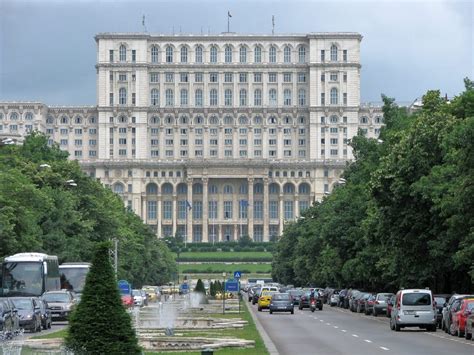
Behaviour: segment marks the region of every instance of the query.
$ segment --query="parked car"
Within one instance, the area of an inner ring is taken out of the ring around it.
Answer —
[[[348,292],[348,290],[346,289],[344,289],[339,292],[339,297],[338,306],[344,308],[344,304],[346,296]]]
[[[289,293],[276,293],[272,295],[269,307],[269,311],[271,315],[274,312],[289,312],[294,315],[294,308],[293,299]]]
[[[144,296],[142,290],[141,290],[136,289],[132,290],[132,295],[134,303],[134,305],[141,307],[143,307],[145,304],[146,298],[146,294],[144,298]]]
[[[456,335],[460,337],[464,336],[466,321],[468,316],[474,312],[474,298],[466,298],[461,300],[459,305],[456,310],[452,315],[452,320],[449,333],[452,335]]]
[[[370,293],[361,293],[361,295],[357,298],[356,303],[356,311],[357,313],[361,313],[365,312],[365,306],[366,302],[372,294]]]
[[[18,312],[11,301],[7,298],[2,298],[0,301],[0,333],[4,333],[8,338],[19,331],[19,319]]]
[[[391,316],[391,312],[396,299],[395,295],[394,295],[387,300],[387,306],[386,315],[389,319]]]
[[[48,304],[52,314],[52,318],[56,320],[67,320],[74,309],[77,302],[72,292],[67,290],[60,290],[58,291],[49,291],[44,293],[42,297]]]
[[[451,323],[452,315],[452,308],[454,304],[458,305],[459,303],[460,302],[455,302],[463,298],[470,297],[474,298],[474,295],[460,294],[453,294],[449,299],[447,304],[444,308],[443,306],[442,315],[442,329],[447,333],[449,332]]]
[[[372,313],[376,318],[379,314],[383,314],[387,312],[388,302],[394,295],[393,293],[377,293],[375,297],[374,303],[372,309]]]
[[[369,315],[373,313],[373,309],[376,299],[376,294],[370,294],[370,296],[366,299],[364,301],[364,313],[365,315]]]
[[[338,305],[339,301],[339,293],[333,293],[330,298],[329,303],[331,307],[333,307],[337,305]]]
[[[52,314],[48,304],[44,299],[38,298],[38,303],[40,308],[41,316],[41,321],[42,327],[44,330],[49,329],[51,328],[52,322]]]
[[[390,326],[392,330],[398,331],[402,328],[407,327],[416,327],[425,328],[430,331],[435,331],[437,330],[435,307],[433,297],[431,290],[427,289],[409,289],[398,291],[396,295],[395,306],[391,311]]]
[[[349,302],[349,308],[352,312],[356,312],[359,299],[363,296],[364,293],[359,291],[353,293]]]
[[[444,294],[437,294],[439,295],[434,295],[434,299],[436,303],[436,304],[437,325],[440,330],[442,328],[442,324],[443,312],[442,314],[443,309],[446,305],[450,297],[450,295]]]
[[[347,303],[346,301],[347,307],[345,308],[349,308],[352,311],[354,311],[354,300],[360,293],[360,291],[358,290],[351,290],[348,294],[347,299]]]
[[[465,339],[468,340],[472,339],[473,338],[474,330],[474,312],[470,312],[472,313],[467,317],[466,321],[465,332]]]
[[[292,299],[293,304],[295,305],[299,305],[301,296],[304,294],[303,290],[299,289],[292,289],[288,291]]]
[[[41,332],[41,317],[40,308],[38,302],[34,297],[12,297],[10,299],[18,313],[19,317],[19,327],[32,332]]]
[[[271,301],[273,295],[278,293],[278,291],[263,290],[258,300],[258,311],[263,311],[261,310],[269,308]]]

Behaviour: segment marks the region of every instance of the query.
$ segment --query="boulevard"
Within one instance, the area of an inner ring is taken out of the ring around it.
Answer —
[[[440,330],[436,332],[429,332],[415,328],[403,329],[400,333],[389,330],[389,319],[382,316],[376,317],[355,313],[342,309],[324,305],[323,310],[312,313],[307,309],[299,310],[295,306],[295,314],[279,313],[269,314],[268,310],[258,312],[256,307],[249,305],[250,309],[257,317],[263,327],[275,345],[280,355],[291,355],[295,354],[304,355],[338,355],[348,354],[352,355],[375,354],[425,355],[443,354],[470,355],[474,353],[474,342],[459,338],[452,337]]]

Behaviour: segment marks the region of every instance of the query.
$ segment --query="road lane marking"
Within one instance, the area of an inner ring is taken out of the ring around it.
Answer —
[[[334,326],[335,329],[338,329],[338,326]]]
[[[367,339],[363,340],[368,343],[372,343],[372,341]]]
[[[385,347],[380,346],[380,349],[387,351],[391,350]]]
[[[355,334],[352,334],[352,336],[358,338],[359,336]]]
[[[343,332],[347,332],[347,330],[340,330]]]
[[[320,320],[320,322],[325,322],[322,320]]]
[[[328,324],[328,326],[332,324],[328,323],[326,323],[327,326]]]

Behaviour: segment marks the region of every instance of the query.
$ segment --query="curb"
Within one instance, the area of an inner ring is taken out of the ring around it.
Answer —
[[[259,333],[270,355],[279,355],[279,353],[275,345],[264,328],[261,324],[257,317],[247,303],[245,303],[245,305],[249,311]],[[243,296],[243,300],[245,301],[245,299]]]

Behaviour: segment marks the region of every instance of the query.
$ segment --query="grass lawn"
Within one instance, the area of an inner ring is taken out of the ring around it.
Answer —
[[[186,273],[184,274],[180,274],[180,280],[182,280],[183,275],[186,275],[188,279],[194,279],[196,280],[200,278],[202,280],[209,280],[218,279],[222,281],[222,275],[221,275],[214,273]],[[262,279],[265,278],[271,278],[271,274],[269,273],[249,273],[251,274],[244,273],[241,280],[245,281],[250,278]],[[229,275],[229,277],[231,276],[233,275]]]
[[[46,339],[61,338],[65,338],[67,334],[67,328],[65,328],[58,331],[43,335],[39,335],[31,337],[31,339]]]
[[[264,264],[260,263],[256,264],[244,264],[246,263],[238,264],[212,263],[200,264],[183,264],[179,263],[179,270],[180,274],[209,273],[209,274],[216,273],[221,273],[223,272],[232,273],[235,271],[240,271],[245,274],[254,273],[271,273],[271,264]]]
[[[254,251],[248,252],[201,252],[198,251],[194,252],[188,252],[180,253],[180,257],[179,261],[272,261],[272,253],[268,252],[258,252]],[[175,252],[174,256],[177,258],[177,254]]]

